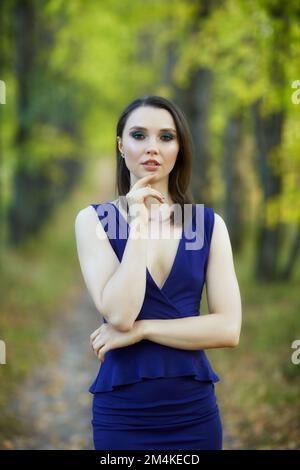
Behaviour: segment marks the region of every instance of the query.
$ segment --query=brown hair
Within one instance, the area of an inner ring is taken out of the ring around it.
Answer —
[[[174,120],[178,137],[179,145],[179,150],[175,164],[169,176],[169,185],[168,189],[173,201],[181,206],[182,214],[184,214],[184,204],[194,204],[195,202],[190,187],[190,185],[194,147],[192,138],[186,117],[182,111],[172,102],[162,97],[153,95],[139,98],[130,103],[122,112],[118,121],[116,130],[117,136],[122,138],[123,131],[127,120],[130,114],[139,107],[144,106],[148,106],[166,109],[172,116]],[[117,141],[116,146],[116,156],[117,160],[116,171],[116,190],[119,196],[126,195],[130,190],[130,173],[125,163],[125,159],[121,157]]]

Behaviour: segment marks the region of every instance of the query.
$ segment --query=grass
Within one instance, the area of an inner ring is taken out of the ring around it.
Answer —
[[[80,186],[70,197],[57,208],[54,215],[49,218],[48,222],[37,236],[29,239],[18,248],[7,248],[2,257],[3,274],[1,274],[0,291],[0,339],[6,342],[6,364],[0,366],[0,407],[1,411],[0,430],[0,436],[8,436],[15,433],[19,427],[17,421],[10,413],[7,407],[15,390],[30,373],[36,367],[44,363],[47,359],[47,350],[44,346],[44,341],[47,337],[47,331],[55,321],[57,317],[73,304],[81,293],[83,282],[77,257],[76,246],[74,234],[74,218],[79,209],[85,206],[84,200],[93,201],[95,196],[95,184],[91,184],[91,176],[96,172],[87,167],[86,173]]]
[[[216,371],[222,377],[216,389],[224,420],[225,433],[234,437],[229,440],[231,448],[271,449],[300,449],[300,430],[299,426],[300,406],[299,394],[300,380],[300,365],[293,364],[291,360],[292,351],[291,344],[296,339],[300,339],[300,323],[299,268],[290,282],[258,283],[251,277],[254,255],[251,246],[243,255],[235,258],[235,264],[241,292],[243,311],[243,321],[239,347],[232,349],[208,350],[208,354]]]
[[[300,366],[291,363],[291,344],[294,339],[300,339],[300,324],[299,267],[292,280],[286,283],[256,283],[252,275],[254,249],[250,244],[241,255],[235,255],[235,264],[242,297],[243,313],[242,330],[239,347],[207,350],[208,356],[221,379],[216,388],[222,416],[227,448],[269,449],[274,448],[291,449],[300,448],[300,432],[298,418],[300,414],[299,392],[300,380]],[[7,364],[0,367],[0,406],[1,410],[0,433],[8,437],[19,431],[19,424],[16,418],[4,411],[14,391],[35,367],[47,360],[44,344],[48,329],[62,312],[75,301],[81,290],[83,283],[77,258],[74,235],[74,218],[79,208],[92,201],[100,200],[95,194],[99,180],[94,168],[88,167],[84,181],[68,200],[60,206],[38,237],[33,238],[17,250],[7,250],[2,261],[5,265],[5,273],[0,282],[0,339],[5,340],[7,347]],[[207,311],[206,299],[203,295],[203,312]],[[112,175],[106,174],[104,179],[109,181]]]

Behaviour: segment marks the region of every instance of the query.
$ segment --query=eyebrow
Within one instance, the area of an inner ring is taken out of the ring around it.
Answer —
[[[132,126],[129,130],[133,129],[146,130],[147,130],[147,128],[139,126]],[[176,133],[176,130],[172,128],[162,128],[164,129],[160,129],[160,131],[172,131]]]

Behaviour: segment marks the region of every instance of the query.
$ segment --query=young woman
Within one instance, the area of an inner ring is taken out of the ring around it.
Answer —
[[[95,449],[110,450],[116,449],[145,450],[222,449],[222,425],[214,384],[220,380],[210,365],[204,349],[238,346],[241,326],[241,300],[227,228],[221,216],[202,204],[195,204],[189,189],[192,166],[192,140],[185,116],[173,102],[158,96],[146,96],[129,104],[121,115],[117,125],[117,200],[99,204],[92,204],[79,212],[76,218],[75,227],[78,255],[85,283],[104,322],[90,337],[92,348],[101,362],[99,373],[89,390],[93,395],[93,433]],[[206,286],[209,315],[198,315],[204,282]]]

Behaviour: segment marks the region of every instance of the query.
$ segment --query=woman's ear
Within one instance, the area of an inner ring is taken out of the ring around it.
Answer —
[[[121,153],[122,153],[122,142],[120,137],[118,136],[117,135],[118,148]]]

